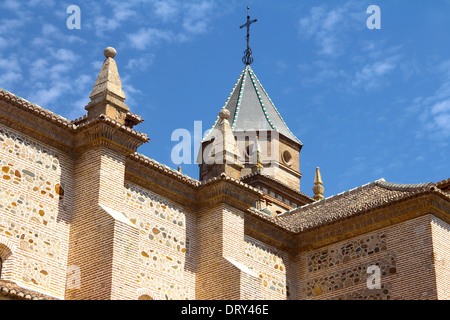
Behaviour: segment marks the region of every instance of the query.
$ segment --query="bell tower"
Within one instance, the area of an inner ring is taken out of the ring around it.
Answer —
[[[223,173],[262,190],[267,196],[260,208],[267,208],[272,213],[280,213],[313,201],[312,198],[300,192],[300,180],[302,176],[300,169],[300,152],[303,146],[302,142],[291,132],[251,67],[254,60],[250,46],[250,26],[259,20],[250,18],[248,7],[247,22],[239,28],[247,28],[247,45],[242,61],[245,66],[214,125],[202,141],[199,158],[200,162],[200,180],[204,181],[218,176]]]

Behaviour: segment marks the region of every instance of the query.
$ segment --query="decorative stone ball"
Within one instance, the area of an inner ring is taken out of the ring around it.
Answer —
[[[110,58],[108,57],[114,58],[116,56],[117,52],[113,47],[107,47],[106,49],[105,47],[104,54],[106,58]]]
[[[219,114],[219,117],[222,119],[229,119],[230,115],[230,111],[226,109],[222,109]]]

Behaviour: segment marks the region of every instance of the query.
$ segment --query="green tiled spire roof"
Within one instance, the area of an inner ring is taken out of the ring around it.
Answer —
[[[262,86],[260,82],[249,65],[247,65],[240,76],[224,107],[230,112],[229,122],[233,131],[246,131],[250,130],[261,131],[270,131],[274,130],[278,132],[293,141],[301,145],[302,143],[289,129],[270,98]],[[208,141],[211,137],[208,133],[203,141]],[[217,120],[212,129],[217,127],[219,121]]]

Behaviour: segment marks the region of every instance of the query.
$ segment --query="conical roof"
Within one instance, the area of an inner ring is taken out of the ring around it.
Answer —
[[[291,132],[284,121],[258,79],[248,64],[244,69],[237,82],[224,107],[230,112],[229,122],[233,131],[247,131],[251,130],[258,131],[270,131],[274,130],[298,144],[303,145],[301,141]],[[209,141],[212,137],[211,131],[205,135],[204,141]],[[219,122],[218,118],[212,129],[217,129]]]
[[[126,98],[124,93],[122,89],[122,86],[118,70],[117,65],[114,59],[116,52],[114,48],[108,46],[104,52],[106,59],[103,64],[93,89],[89,98],[94,99],[98,96],[106,93],[110,93],[114,95],[123,102]]]

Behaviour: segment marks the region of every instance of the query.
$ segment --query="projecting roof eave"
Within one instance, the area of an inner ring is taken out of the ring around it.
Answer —
[[[14,300],[60,300],[56,298],[33,290],[23,288],[12,281],[0,280],[0,293]]]
[[[333,223],[359,215],[365,212],[410,199],[430,193],[436,194],[448,201],[450,200],[450,196],[438,189],[434,183],[412,184],[399,184],[389,183],[382,179],[331,197],[298,208],[280,215],[277,218],[277,222],[290,230],[298,233]]]
[[[443,180],[436,183],[437,187],[441,189],[448,188],[450,187],[450,178]]]

